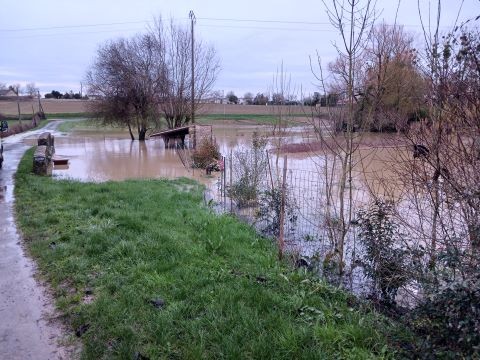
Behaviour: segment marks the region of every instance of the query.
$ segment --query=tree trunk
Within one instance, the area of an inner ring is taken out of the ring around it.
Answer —
[[[135,140],[131,127],[130,122],[127,122],[129,133],[132,141]]]
[[[139,141],[145,141],[145,137],[146,135],[147,129],[146,129],[142,127],[141,127],[138,132],[138,137]]]

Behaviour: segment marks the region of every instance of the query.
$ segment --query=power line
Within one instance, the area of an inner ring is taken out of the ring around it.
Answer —
[[[89,24],[77,25],[55,26],[48,27],[30,28],[8,29],[0,29],[0,31],[5,32],[16,32],[27,31],[48,30],[61,29],[78,28],[91,27],[110,26],[121,25],[147,23],[146,21],[133,21],[129,22],[123,22],[105,23]]]
[[[5,35],[2,39],[20,39],[40,37],[65,36],[74,35],[106,33],[114,33],[116,32],[141,30],[143,28],[122,28],[107,30],[86,31],[74,32],[62,32],[46,33],[26,34],[24,35],[11,32]],[[335,30],[303,28],[288,28],[261,26],[250,26],[228,25],[200,24],[196,26],[218,28],[245,29],[259,30],[272,31],[293,31],[316,32],[335,32]],[[102,26],[107,24],[99,24],[95,25],[81,25],[64,27],[60,27],[38,28],[38,30],[49,30],[75,28]],[[139,24],[145,22],[129,22],[124,24]],[[19,29],[19,31],[26,31],[26,29]],[[113,24],[120,24],[122,23],[110,23]]]
[[[7,29],[0,29],[0,31],[5,32],[15,32],[45,30],[64,29],[75,28],[92,27],[109,26],[146,23],[149,22],[144,20],[142,21],[135,21],[121,22],[105,23],[89,24],[67,25],[62,26],[40,27],[29,28]],[[197,18],[197,20],[225,21],[236,22],[243,22],[266,23],[293,24],[316,25],[329,25],[330,23],[299,21],[268,20],[252,19],[245,19],[223,18],[209,18]]]
[[[35,31],[56,30],[67,29],[90,28],[107,26],[111,26],[135,24],[148,24],[148,21],[143,20],[141,21],[131,21],[104,23],[88,24],[68,25],[60,26],[40,27],[9,29],[0,29],[0,32],[11,33],[18,32]],[[328,22],[291,21],[285,20],[271,20],[249,19],[223,18],[218,18],[203,17],[196,20],[202,20],[224,22],[258,23],[271,24],[304,25],[332,25]],[[286,30],[301,31],[324,32],[333,32],[333,30],[311,29],[289,28],[267,27],[244,26],[228,25],[220,25],[198,24],[199,26],[208,27],[216,27],[248,29],[273,30]],[[418,27],[421,25],[403,24],[406,27]],[[182,18],[181,20],[186,20],[188,19]]]
[[[121,29],[104,30],[96,31],[92,31],[70,32],[62,32],[56,33],[38,34],[20,35],[16,35],[1,37],[5,40],[14,39],[25,39],[30,38],[47,37],[79,35],[97,34],[102,33],[114,33],[125,32],[138,31],[143,29],[141,28],[123,28]]]
[[[204,27],[229,28],[242,29],[246,29],[267,30],[271,30],[292,31],[297,31],[318,32],[337,32],[334,30],[316,29],[312,29],[304,28],[306,29],[298,28],[288,28],[268,27],[264,27],[246,26],[224,25],[199,24],[197,26]]]
[[[205,20],[222,21],[243,22],[269,23],[291,24],[295,24],[316,25],[330,25],[330,23],[328,22],[318,22],[296,21],[274,20],[247,19],[223,18],[211,18],[205,17],[203,18],[198,18],[198,20]]]

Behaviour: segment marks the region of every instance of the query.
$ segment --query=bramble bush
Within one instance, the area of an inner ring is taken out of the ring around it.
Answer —
[[[199,168],[204,169],[211,164],[216,162],[222,157],[219,151],[218,144],[214,140],[206,137],[202,139],[201,143],[193,153],[192,157],[193,161],[193,168]]]
[[[459,249],[458,245],[454,242],[438,254],[435,273],[424,285],[425,293],[420,303],[414,310],[411,317],[411,323],[415,331],[420,334],[426,339],[422,351],[431,353],[438,357],[458,357],[460,353],[465,358],[480,358],[480,270],[478,266],[478,254]]]

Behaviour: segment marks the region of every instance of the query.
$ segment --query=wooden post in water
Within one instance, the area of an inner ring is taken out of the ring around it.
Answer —
[[[280,260],[283,258],[284,246],[284,233],[285,209],[286,187],[287,162],[287,156],[285,156],[284,159],[283,174],[281,194],[280,220],[279,228],[278,247],[278,256]]]

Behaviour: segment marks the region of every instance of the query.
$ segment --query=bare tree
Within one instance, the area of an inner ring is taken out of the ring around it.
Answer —
[[[335,44],[341,76],[338,82],[336,92],[343,95],[342,99],[345,105],[335,111],[329,110],[327,122],[321,117],[313,118],[313,125],[324,150],[321,154],[315,154],[315,160],[325,180],[325,224],[334,250],[328,255],[326,260],[334,265],[340,275],[344,273],[344,257],[345,245],[352,220],[354,208],[353,197],[353,177],[354,155],[359,145],[359,138],[355,124],[355,112],[357,91],[356,86],[359,78],[358,69],[359,60],[362,56],[366,43],[369,38],[375,18],[375,10],[376,0],[349,0],[345,1],[337,0],[322,0],[324,4],[331,23],[338,32],[341,39],[340,44]],[[314,72],[318,78],[325,95],[326,86],[319,56],[317,57],[319,70]],[[339,136],[332,136],[332,126],[335,122],[343,124]]]
[[[32,97],[32,98],[37,96],[39,90],[36,86],[34,82],[31,82],[26,84],[26,94],[28,94],[28,96]]]
[[[412,124],[404,135],[407,141],[415,151],[413,157],[404,156],[401,162],[403,171],[400,178],[416,210],[415,215],[423,225],[412,228],[412,232],[427,247],[430,267],[435,268],[438,250],[452,246],[460,251],[467,249],[477,254],[480,250],[480,191],[478,180],[480,176],[479,168],[480,154],[480,125],[478,121],[480,113],[480,105],[478,101],[480,97],[480,46],[478,30],[461,29],[450,34],[433,46],[427,49],[425,73],[428,77],[429,90],[427,96],[428,113],[426,118],[417,123]],[[436,55],[430,51],[437,51]],[[404,223],[409,225],[405,218]]]
[[[161,56],[163,52],[160,44],[149,33],[128,39],[121,39],[107,43],[98,49],[96,59],[92,67],[88,72],[86,78],[90,94],[97,95],[101,98],[92,103],[90,110],[106,123],[117,123],[127,126],[133,141],[134,137],[132,128],[136,128],[139,140],[143,141],[151,123],[157,119],[155,98],[161,90],[165,76],[164,62]]]
[[[145,34],[131,38],[112,41],[99,48],[96,59],[86,77],[89,93],[100,96],[99,100],[93,102],[91,111],[108,123],[119,123],[128,127],[132,140],[134,139],[133,128],[137,130],[139,140],[145,140],[147,131],[158,124],[161,116],[165,118],[169,129],[189,123],[191,111],[191,95],[190,88],[192,79],[190,64],[191,55],[190,33],[171,22],[168,27],[159,18],[153,27]],[[210,91],[220,68],[214,50],[197,41],[195,47],[195,107],[200,106],[200,100]]]
[[[192,113],[191,88],[192,77],[191,70],[191,32],[177,25],[172,20],[168,26],[159,18],[151,32],[159,44],[163,44],[164,48],[165,80],[158,100],[158,105],[166,120],[168,128],[175,128],[189,123],[191,114],[198,111],[202,105],[202,101],[212,89],[218,75],[220,67],[219,62],[214,48],[206,45],[197,38],[194,47],[194,101],[195,108]]]
[[[438,1],[435,16],[428,15],[433,20],[433,29],[423,22],[424,30],[425,49],[417,54],[417,69],[421,70],[424,116],[407,125],[401,139],[406,147],[400,149],[397,144],[392,163],[393,178],[382,182],[382,187],[396,202],[396,221],[408,235],[401,246],[420,258],[415,268],[413,278],[428,291],[438,290],[439,284],[467,279],[472,273],[472,269],[478,268],[478,254],[480,250],[480,189],[478,180],[480,176],[480,124],[478,120],[480,115],[480,36],[478,28],[468,28],[462,24],[443,36],[439,32],[441,1]],[[406,114],[399,110],[392,109],[391,115],[406,122]],[[375,197],[381,194],[373,193]]]

